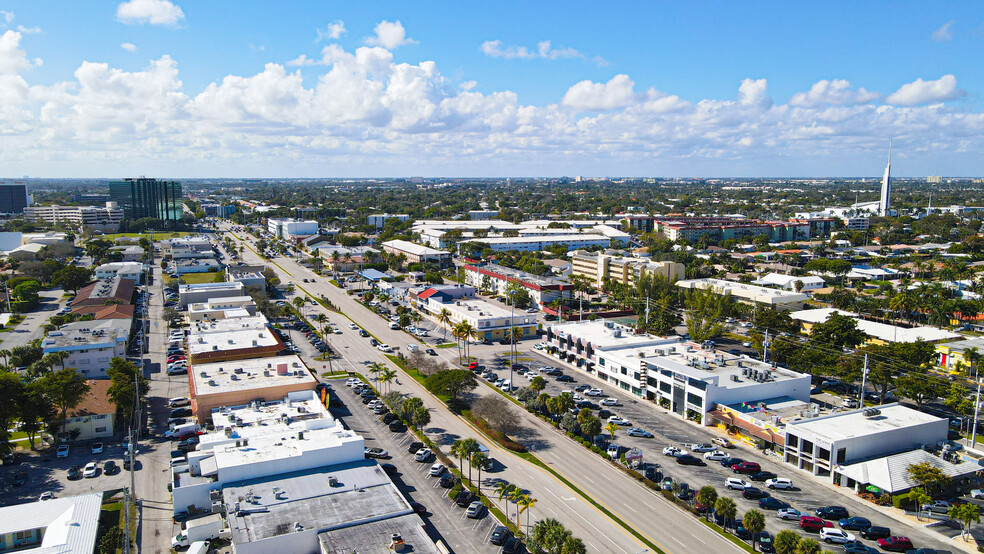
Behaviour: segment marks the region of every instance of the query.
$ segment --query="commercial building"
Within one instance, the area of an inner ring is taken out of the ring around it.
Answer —
[[[451,253],[446,251],[438,250],[403,240],[391,240],[381,244],[382,250],[397,256],[403,255],[408,263],[424,263],[429,262],[437,264],[440,267],[445,267],[451,264]]]
[[[685,278],[685,265],[679,262],[665,261],[653,261],[646,259],[612,255],[600,252],[595,252],[574,251],[571,256],[571,274],[585,277],[600,288],[608,278],[617,283],[632,286],[645,274],[660,277],[670,282]]]
[[[685,240],[692,243],[697,242],[702,238],[717,242],[733,239],[738,240],[749,239],[764,236],[771,242],[808,240],[815,225],[808,221],[802,220],[778,221],[762,221],[731,217],[689,217],[667,216],[653,218],[652,223],[653,231],[662,234],[672,241]]]
[[[199,303],[192,303],[187,306],[187,316],[191,322],[211,319],[223,319],[256,315],[256,305],[251,296],[217,298]]]
[[[8,552],[74,554],[91,554],[95,552],[103,494],[99,492],[0,507],[0,552]]]
[[[920,341],[932,343],[948,341],[961,338],[960,334],[928,326],[904,327],[862,319],[859,314],[831,308],[824,308],[795,311],[789,314],[793,321],[799,322],[805,334],[810,334],[814,325],[827,321],[835,313],[844,316],[854,318],[857,328],[869,336],[868,343],[882,345],[893,343],[910,343]]]
[[[217,408],[212,413],[213,431],[200,436],[198,449],[187,454],[187,463],[172,468],[172,497],[175,514],[190,510],[218,511],[223,506],[221,491],[224,486],[236,486],[248,480],[364,460],[364,439],[353,431],[347,429],[328,412],[315,391],[290,392],[283,400]],[[239,509],[248,509],[250,502],[242,502]],[[238,511],[233,501],[230,512]]]
[[[235,206],[231,205],[221,205],[213,203],[206,203],[199,205],[207,217],[226,218],[230,218],[235,212]]]
[[[130,279],[139,284],[142,280],[143,275],[146,271],[146,266],[138,262],[113,262],[97,266],[94,271],[94,277],[97,279],[112,279],[118,277],[124,279]]]
[[[122,257],[122,262],[140,262],[144,257],[145,252],[142,247],[135,245],[130,245],[126,246],[117,246],[110,249],[111,251],[120,253]]]
[[[298,355],[270,357],[195,364],[191,372],[190,395],[192,410],[202,425],[212,417],[212,411],[223,406],[245,405],[260,399],[287,397],[290,392],[314,389],[318,382]]]
[[[790,310],[800,310],[808,297],[803,293],[779,290],[759,286],[712,278],[697,279],[676,281],[677,286],[690,290],[696,289],[709,290],[721,295],[729,295],[735,301],[751,305],[756,305],[781,311]]]
[[[286,348],[276,333],[269,328],[265,317],[258,315],[251,317],[243,317],[208,320],[193,322],[188,339],[188,348],[191,361],[195,364],[275,356]]]
[[[110,182],[109,187],[110,199],[124,211],[124,217],[131,220],[149,217],[169,221],[180,221],[182,217],[182,187],[180,182],[174,181],[159,181],[154,178],[141,178]]]
[[[176,252],[189,251],[205,252],[210,254],[214,252],[212,243],[207,239],[196,237],[189,237],[187,238],[176,238],[159,241],[157,244],[163,257],[167,259],[174,257]]]
[[[182,275],[192,273],[203,273],[216,272],[222,270],[222,264],[217,260],[213,258],[202,258],[200,259],[187,259],[173,260],[168,269],[172,274]]]
[[[26,191],[26,185],[22,183],[13,182],[15,183],[0,183],[0,213],[11,214],[22,213],[26,207],[30,204],[30,198]]]
[[[124,216],[124,211],[112,202],[107,202],[105,207],[87,206],[67,206],[55,205],[26,207],[23,211],[26,219],[30,221],[43,221],[53,224],[61,222],[93,228],[104,231],[108,228],[115,227],[117,230]]]
[[[117,277],[110,279],[101,279],[87,285],[79,290],[75,298],[70,304],[73,312],[79,312],[82,308],[95,307],[101,308],[113,304],[131,304],[136,284],[136,280]]]
[[[448,310],[451,320],[451,326],[467,321],[475,331],[477,340],[500,340],[507,337],[510,329],[516,327],[520,329],[524,338],[535,335],[537,325],[535,316],[526,313],[522,310],[517,311],[498,307],[482,300],[461,298],[451,299],[437,289],[430,288],[417,295],[417,302],[431,315],[436,317],[444,310]]]
[[[540,307],[548,304],[559,298],[570,299],[575,285],[557,278],[540,276],[495,264],[489,264],[481,266],[465,265],[465,281],[470,285],[484,291],[489,291],[498,295],[506,295],[511,284],[520,287],[529,294],[533,306]]]
[[[784,290],[797,292],[813,290],[823,288],[827,285],[823,278],[811,275],[809,276],[795,276],[777,273],[770,273],[751,283],[762,286],[779,288]]]
[[[367,216],[367,224],[376,227],[377,230],[383,228],[386,220],[391,219],[395,219],[399,221],[406,221],[410,218],[408,214],[393,214],[385,213],[383,214],[375,214]]]
[[[755,402],[782,397],[803,402],[809,402],[810,376],[758,361],[749,357],[732,355],[674,337],[658,337],[646,334],[636,335],[631,328],[610,322],[598,321],[553,325],[547,328],[546,340],[549,353],[578,368],[628,392],[659,404],[677,415],[709,425],[715,422],[706,416],[719,404],[727,405],[745,402]]]
[[[50,332],[42,341],[42,353],[66,352],[67,356],[61,365],[67,368],[74,368],[83,376],[90,379],[106,379],[111,357],[126,357],[126,348],[133,320],[125,319],[109,319],[100,321],[82,321],[63,325],[60,329]]]
[[[469,219],[475,221],[485,221],[493,219],[498,217],[498,210],[470,210],[468,213]]]
[[[112,383],[109,379],[89,380],[88,383],[90,389],[79,405],[69,411],[67,417],[63,433],[70,438],[74,433],[78,433],[74,440],[83,441],[112,437],[115,433],[116,406],[109,397],[108,390]]]
[[[886,404],[874,409],[870,408],[838,413],[786,422],[786,438],[784,462],[816,476],[829,477],[833,482],[846,485],[841,479],[840,468],[853,463],[931,446],[946,440],[948,427],[947,420],[897,404]]]
[[[131,304],[112,304],[101,306],[88,306],[73,309],[73,312],[79,314],[92,314],[94,320],[117,319],[133,319],[135,312],[135,306]]]
[[[319,227],[317,221],[311,220],[303,220],[283,218],[270,218],[267,220],[268,232],[274,236],[289,241],[295,241],[307,236],[317,234]]]
[[[185,308],[190,304],[207,302],[213,300],[224,298],[245,296],[245,288],[243,284],[238,282],[227,282],[223,283],[205,283],[180,285],[178,289],[180,307]]]
[[[459,244],[459,252],[465,252],[464,245],[470,245],[476,248],[488,248],[494,251],[541,251],[551,247],[562,246],[569,250],[598,247],[606,248],[610,246],[611,238],[598,234],[589,234],[567,233],[553,236],[503,237],[495,237],[475,239],[468,241]]]
[[[968,355],[968,351],[979,356],[972,361],[976,364],[979,364],[984,356],[984,338],[971,338],[971,339],[943,342],[936,345],[936,364],[949,370],[965,369],[970,367],[972,355]]]

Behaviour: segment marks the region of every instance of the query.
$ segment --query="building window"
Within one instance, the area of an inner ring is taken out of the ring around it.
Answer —
[[[663,392],[668,394],[671,393],[671,387],[670,383],[666,382],[660,382],[659,387],[659,389]]]
[[[623,367],[621,367],[621,374],[623,375],[627,375],[628,373],[627,368]]]
[[[837,450],[837,458],[836,463],[838,464],[842,464],[845,462],[846,458],[846,448],[842,448]]]
[[[830,451],[820,447],[817,456],[817,461],[823,460],[829,463],[830,459]]]
[[[603,358],[599,358],[599,364],[602,366],[606,365],[605,364],[605,359]]]
[[[108,429],[105,427],[96,427],[95,430],[95,432],[99,433],[100,432],[104,432]]]
[[[702,403],[703,399],[699,396],[692,393],[687,393],[687,402],[698,407],[702,407]]]
[[[798,447],[798,438],[794,435],[787,434],[786,439],[786,444],[787,448],[794,448],[794,449]]]

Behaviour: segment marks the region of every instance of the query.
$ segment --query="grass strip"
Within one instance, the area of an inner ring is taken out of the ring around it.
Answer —
[[[706,526],[710,528],[744,550],[750,553],[755,553],[758,552],[749,545],[749,544],[723,529],[715,523],[708,520],[700,516],[699,520]]]

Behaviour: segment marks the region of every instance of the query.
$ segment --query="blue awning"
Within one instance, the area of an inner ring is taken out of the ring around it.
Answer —
[[[374,282],[382,280],[390,280],[393,278],[392,276],[374,269],[366,269],[358,272],[359,275],[368,280]]]

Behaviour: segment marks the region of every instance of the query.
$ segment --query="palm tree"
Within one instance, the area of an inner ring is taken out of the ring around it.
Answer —
[[[49,367],[51,372],[55,372],[55,366],[60,365],[64,366],[64,362],[69,356],[68,352],[62,351],[57,351],[44,355],[42,362]]]
[[[387,392],[390,388],[389,384],[394,380],[397,375],[397,371],[384,367],[383,368],[381,374],[378,378],[380,382],[386,385]]]
[[[606,430],[610,434],[612,442],[614,442],[616,437],[616,433],[619,428],[615,423],[609,422],[606,426]]]
[[[476,329],[471,324],[466,321],[461,321],[456,327],[458,330],[462,343],[464,344],[465,356],[467,358],[469,354],[469,343],[468,341],[476,336]]]
[[[754,551],[759,534],[765,529],[765,518],[761,511],[755,509],[751,509],[744,514],[742,523],[746,530],[748,530],[752,537],[752,546]]]
[[[482,469],[489,460],[489,456],[481,451],[476,451],[471,455],[469,463],[470,463],[470,466],[477,466],[478,470],[478,476],[479,488],[481,487],[482,477]]]
[[[508,503],[508,498],[513,489],[517,487],[514,485],[501,480],[495,483],[494,490],[495,495],[496,493],[499,501],[503,500],[504,496],[506,498]]]
[[[11,355],[11,351],[6,349],[2,349],[4,350],[0,350],[0,356],[2,356],[4,360],[4,365],[9,365],[9,356]]]
[[[379,381],[379,375],[387,369],[386,366],[381,363],[377,362],[373,362],[369,364],[369,371],[373,376],[375,380]]]
[[[715,501],[714,508],[715,513],[721,515],[724,522],[724,526],[727,527],[728,523],[734,521],[737,512],[737,508],[734,500],[729,497],[720,497]]]
[[[304,297],[298,296],[293,298],[291,302],[293,306],[297,309],[302,318],[303,316],[304,318],[303,309],[306,303]]]
[[[520,488],[514,487],[510,492],[508,500],[516,504],[518,509],[521,502],[526,495]],[[520,529],[521,525],[520,520],[520,511],[521,510],[517,509],[517,529]]]
[[[328,319],[326,315],[322,313],[319,313],[314,316],[314,318],[320,325],[323,336],[325,333],[325,323]]]
[[[536,499],[532,497],[528,494],[525,494],[519,503],[520,507],[519,514],[526,510],[527,514],[527,534],[531,523],[529,522],[531,509],[536,503]]]
[[[468,438],[461,440],[460,455],[463,458],[469,460],[469,472],[468,479],[471,484],[472,482],[472,456],[477,452],[479,452],[479,444],[474,438]]]
[[[517,342],[522,339],[523,335],[523,331],[520,327],[512,326],[506,336],[510,339],[510,363],[515,364],[516,346]]]

